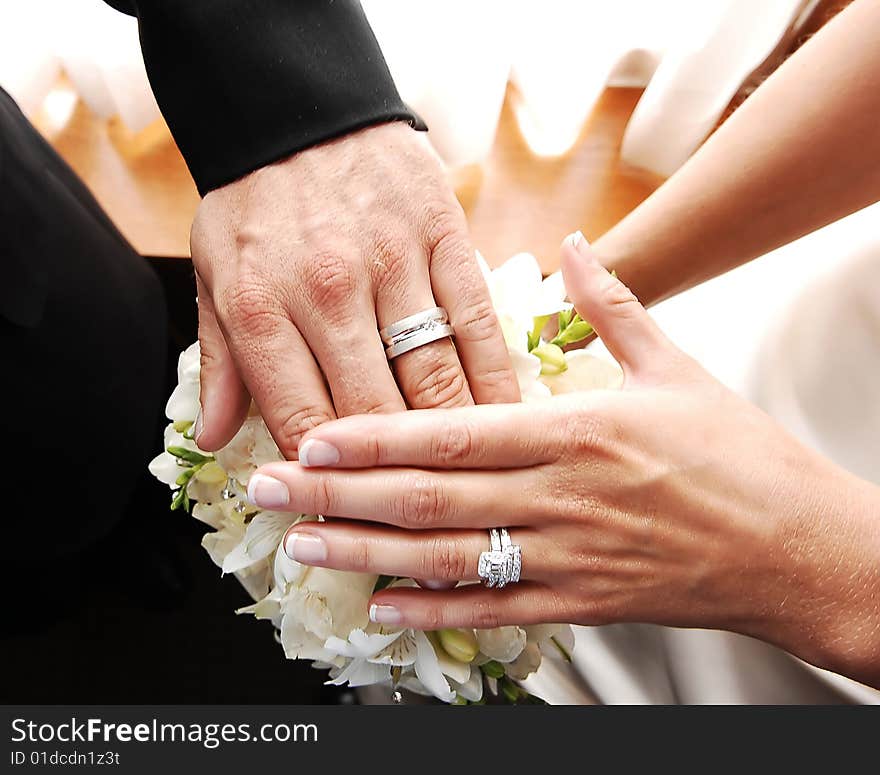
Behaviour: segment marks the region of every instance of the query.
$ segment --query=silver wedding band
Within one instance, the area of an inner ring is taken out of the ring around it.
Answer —
[[[509,584],[517,583],[520,579],[522,566],[521,547],[513,543],[506,528],[494,529],[489,530],[490,549],[481,553],[478,564],[478,574],[483,584],[488,588],[502,588]]]
[[[386,347],[386,356],[389,361],[407,352],[440,339],[453,336],[454,330],[448,322],[448,315],[443,307],[434,307],[406,317],[380,330],[379,335]]]

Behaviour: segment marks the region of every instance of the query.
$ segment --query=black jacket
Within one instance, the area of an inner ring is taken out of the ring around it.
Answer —
[[[105,0],[115,8],[138,17],[142,49],[150,81],[161,110],[202,194],[264,165],[321,142],[365,126],[402,119],[419,128],[424,128],[416,115],[402,102],[358,0]]]

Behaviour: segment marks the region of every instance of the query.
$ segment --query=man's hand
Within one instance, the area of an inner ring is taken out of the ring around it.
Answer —
[[[191,246],[198,284],[199,328],[202,355],[201,414],[196,430],[198,446],[209,451],[225,445],[240,427],[252,395],[284,456],[295,459],[299,439],[306,431],[334,417],[362,413],[519,400],[519,392],[489,295],[469,241],[464,216],[423,136],[401,122],[365,129],[266,166],[205,196],[192,227]],[[455,346],[446,338],[395,358],[393,374],[377,329],[435,305],[446,307],[455,332]]]

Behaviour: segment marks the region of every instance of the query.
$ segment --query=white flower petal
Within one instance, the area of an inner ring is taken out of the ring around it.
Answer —
[[[167,417],[175,422],[182,421],[194,422],[199,410],[199,393],[198,386],[179,384],[173,391],[167,402],[165,412]]]
[[[541,367],[541,362],[537,356],[522,352],[513,349],[510,353],[511,361],[518,383],[523,401],[527,401],[551,397],[550,389],[539,380]]]
[[[550,392],[554,395],[600,389],[619,389],[623,383],[623,372],[617,364],[590,354],[582,350],[566,352],[565,358],[568,369],[556,375],[542,376],[538,380],[549,388]]]
[[[180,354],[178,361],[177,375],[179,383],[198,383],[200,375],[200,343],[196,341]]]
[[[299,515],[277,512],[264,511],[258,513],[249,523],[242,540],[230,553],[224,560],[222,568],[224,573],[233,573],[254,564],[267,557],[278,549],[282,538],[287,529],[297,520]]]
[[[528,643],[519,656],[506,666],[506,674],[515,680],[523,680],[536,671],[540,666],[542,659],[542,651],[536,643]]]
[[[177,458],[166,452],[163,452],[157,456],[149,463],[148,468],[151,474],[163,483],[174,489],[178,487],[176,481],[184,469],[177,463]]]
[[[499,315],[506,315],[514,319],[521,317],[531,317],[531,308],[540,294],[542,275],[537,261],[533,255],[526,253],[520,253],[513,256],[492,272],[490,290],[493,303]]]
[[[405,630],[398,639],[393,642],[385,649],[376,656],[372,661],[398,666],[409,666],[415,663],[417,656],[417,647],[413,631],[411,630]]]
[[[526,633],[523,628],[514,626],[506,626],[485,630],[475,630],[476,638],[481,652],[491,659],[504,663],[511,662],[519,656],[526,644]]]
[[[348,640],[332,636],[324,643],[326,649],[341,656],[353,658],[372,659],[394,642],[403,634],[402,630],[395,633],[387,634],[376,633],[368,634],[358,628],[350,633]]]
[[[478,702],[482,699],[483,693],[483,681],[482,672],[476,668],[472,668],[470,678],[464,683],[453,682],[453,687],[457,694],[467,700],[474,702]]]
[[[420,682],[432,695],[445,702],[450,703],[454,700],[455,694],[451,689],[442,672],[433,646],[424,632],[415,631],[414,636],[417,648],[417,658],[414,665],[416,675]]]
[[[464,663],[455,659],[445,651],[439,643],[435,635],[431,634],[429,638],[434,649],[440,669],[444,675],[460,683],[466,682],[470,678],[471,666],[469,663]]]
[[[572,309],[573,304],[564,300],[567,294],[564,284],[561,271],[557,271],[543,280],[538,297],[532,301],[529,310],[533,317],[538,317],[554,314],[562,310]]]
[[[347,684],[352,687],[371,685],[381,683],[390,682],[391,678],[390,667],[369,662],[363,659],[353,659],[337,676],[325,683],[339,686]]]

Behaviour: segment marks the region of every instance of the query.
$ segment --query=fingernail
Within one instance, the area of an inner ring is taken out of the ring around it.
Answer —
[[[299,447],[298,455],[299,463],[304,467],[325,467],[332,466],[339,462],[340,456],[339,451],[332,445],[324,441],[316,439],[307,439]]]
[[[402,620],[401,612],[396,607],[389,605],[385,605],[371,604],[369,611],[369,617],[372,622],[382,624],[399,624]]]
[[[591,248],[590,244],[581,231],[576,231],[567,238],[571,246],[575,249],[579,256],[591,264],[599,265],[599,261],[595,253]]]
[[[289,492],[284,483],[274,478],[256,472],[250,478],[248,485],[248,500],[259,507],[267,509],[276,509],[287,505],[289,501]]]
[[[194,424],[193,436],[197,443],[200,436],[203,430],[203,412],[200,406]]]
[[[306,564],[323,563],[327,557],[327,548],[323,539],[317,536],[303,533],[292,532],[287,536],[284,546],[284,551],[290,559]]]
[[[431,590],[446,590],[451,589],[457,586],[457,582],[448,580],[416,579],[417,583],[423,588]]]

